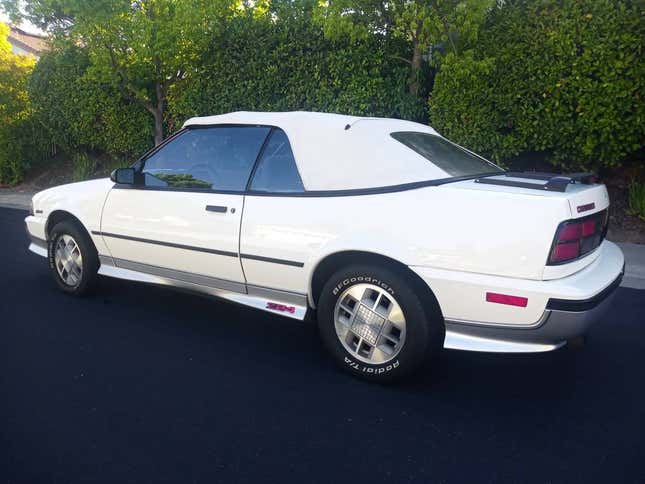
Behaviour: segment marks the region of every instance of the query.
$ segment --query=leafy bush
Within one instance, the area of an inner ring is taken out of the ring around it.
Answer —
[[[26,85],[28,77],[33,69],[34,59],[26,56],[16,55],[11,52],[11,48],[7,40],[8,28],[5,24],[0,23],[0,183],[14,184],[20,182],[27,167],[32,163],[43,157],[48,147],[47,140],[41,136],[34,118],[27,91]]]
[[[52,140],[65,151],[72,152],[87,150],[97,150],[111,155],[140,154],[152,146],[152,134],[151,117],[143,108],[123,100],[120,94],[110,79],[98,80],[87,74],[90,62],[88,53],[79,46],[62,46],[43,55],[36,67],[29,81],[29,93],[33,107],[45,131]]]
[[[418,119],[424,119],[423,100],[407,92],[408,66],[395,58],[397,49],[401,47],[376,37],[362,41],[333,41],[324,39],[322,28],[305,16],[275,20],[270,16],[258,17],[242,16],[231,20],[211,39],[210,47],[203,55],[194,74],[182,84],[171,91],[169,106],[175,125],[191,116],[242,110],[278,111],[295,110],[327,111],[361,115],[374,115]]]
[[[132,164],[133,160],[128,157],[112,157],[102,164],[101,168],[103,173],[107,173],[108,175],[114,170],[118,168],[123,168],[128,167]]]
[[[74,181],[81,181],[85,180],[89,178],[93,175],[97,168],[96,161],[84,153],[76,153],[73,158],[73,177]]]
[[[42,131],[39,124],[31,113],[26,113],[24,117],[0,126],[0,183],[14,185],[21,182],[27,169],[47,158],[51,153],[52,147],[47,138],[42,136]]]
[[[642,48],[643,24],[639,3],[626,0],[538,0],[499,2],[489,14],[475,49],[460,56],[447,55],[436,78],[429,104],[430,122],[444,134],[469,147],[500,161],[525,151],[549,152],[553,163],[569,170],[615,166],[629,154],[640,148],[645,137],[645,110],[642,98],[645,73]]]
[[[629,212],[631,215],[639,217],[641,220],[645,221],[645,183],[640,183],[633,179],[628,188],[628,196]]]

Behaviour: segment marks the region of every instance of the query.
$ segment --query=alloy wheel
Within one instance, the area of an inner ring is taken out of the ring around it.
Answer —
[[[54,259],[57,272],[63,282],[70,287],[76,287],[82,279],[83,271],[83,260],[81,251],[75,239],[67,234],[63,234],[57,240],[54,249]]]
[[[347,351],[362,362],[373,364],[382,364],[394,359],[400,351],[405,341],[406,331],[406,322],[404,314],[396,299],[387,291],[373,284],[357,284],[350,287],[343,292],[336,303],[334,314],[336,335]]]

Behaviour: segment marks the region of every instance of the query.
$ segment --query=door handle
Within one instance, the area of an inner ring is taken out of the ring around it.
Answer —
[[[207,205],[205,209],[206,209],[206,211],[221,213],[226,213],[227,211],[227,207],[223,206]]]

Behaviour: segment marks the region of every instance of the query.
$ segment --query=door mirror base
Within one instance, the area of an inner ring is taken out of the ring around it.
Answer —
[[[117,184],[134,185],[135,181],[135,168],[117,168],[112,172],[110,176],[110,180]]]

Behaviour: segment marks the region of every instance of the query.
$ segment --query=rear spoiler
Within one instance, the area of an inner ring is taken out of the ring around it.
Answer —
[[[475,179],[476,183],[505,186],[517,187],[540,190],[560,192],[565,192],[569,185],[578,183],[586,185],[594,184],[598,182],[598,177],[592,173],[575,173],[566,175],[550,173],[532,172],[507,172],[503,175],[508,178],[538,180],[546,181],[544,184],[507,179],[491,178],[481,178]]]

